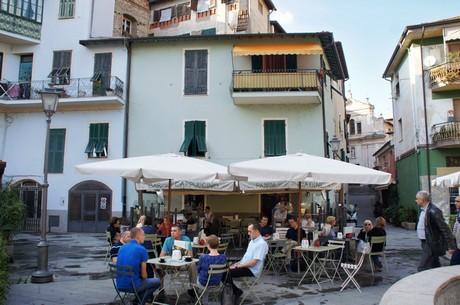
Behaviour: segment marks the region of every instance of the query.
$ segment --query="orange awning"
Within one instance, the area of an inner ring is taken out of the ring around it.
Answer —
[[[264,45],[240,45],[234,46],[233,51],[233,56],[263,55],[283,55],[290,54],[303,55],[307,55],[322,54],[323,50],[320,44],[266,44]]]

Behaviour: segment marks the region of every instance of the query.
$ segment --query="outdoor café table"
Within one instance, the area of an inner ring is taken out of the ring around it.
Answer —
[[[177,287],[179,283],[183,290],[183,291],[187,291],[186,290],[183,279],[182,281],[180,275],[182,271],[177,269],[178,267],[187,266],[191,264],[196,264],[199,260],[193,257],[192,260],[187,262],[183,259],[179,260],[174,260],[169,256],[165,256],[163,257],[153,258],[148,260],[147,263],[154,264],[157,266],[163,266],[166,274],[169,276],[171,283],[174,288],[176,296],[176,300],[175,305],[179,302],[180,295],[180,291]],[[166,262],[159,262],[163,258]],[[164,290],[164,286],[162,289]]]
[[[207,245],[203,245],[192,243],[192,247],[194,250],[194,256],[197,258],[199,258],[199,256],[205,253],[206,253],[207,247]],[[196,252],[195,250],[196,248]]]
[[[347,263],[349,262],[349,258],[352,257],[350,243],[354,243],[356,244],[355,249],[359,241],[359,239],[355,237],[351,237],[353,238],[341,238],[343,239],[338,238],[334,238],[331,240],[340,241],[345,241],[345,246],[344,250],[345,254],[342,258],[342,262]],[[356,262],[356,256],[357,255],[353,256],[352,260]]]
[[[318,285],[321,290],[320,279],[321,275],[323,272],[331,283],[333,283],[333,281],[327,272],[325,265],[325,260],[320,260],[318,255],[323,254],[323,257],[328,257],[329,251],[339,249],[342,247],[338,246],[332,246],[322,246],[318,247],[312,246],[305,248],[298,246],[293,248],[293,250],[298,251],[301,255],[307,267],[305,272],[303,276],[299,282],[298,286],[300,286],[305,277],[311,272],[313,279]],[[309,257],[309,253],[312,253],[312,257]]]

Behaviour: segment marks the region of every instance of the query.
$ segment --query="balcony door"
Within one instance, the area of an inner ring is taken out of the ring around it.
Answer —
[[[284,72],[288,71],[293,72],[297,69],[297,56],[288,54],[289,55],[262,55],[252,56],[252,71],[255,72],[262,70],[268,72]]]
[[[94,60],[94,73],[91,81],[93,81],[93,95],[105,95],[106,88],[110,88],[111,76],[112,53],[96,53]],[[114,89],[116,88],[111,88]]]
[[[453,100],[454,110],[454,116],[453,121],[460,121],[460,99],[455,99]]]

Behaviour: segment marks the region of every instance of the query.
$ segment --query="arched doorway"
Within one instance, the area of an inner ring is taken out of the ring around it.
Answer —
[[[102,183],[94,180],[90,180],[79,183],[69,190],[68,227],[68,232],[105,232],[112,212],[112,190]]]

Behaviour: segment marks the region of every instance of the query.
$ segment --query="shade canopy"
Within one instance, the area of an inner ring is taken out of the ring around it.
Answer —
[[[230,164],[228,167],[228,173],[235,176],[247,177],[251,180],[271,180],[294,181],[301,182],[311,178],[318,182],[348,183],[365,184],[386,184],[390,182],[391,174],[348,163],[332,159],[307,154],[301,152],[282,156],[257,159]]]
[[[460,171],[458,171],[450,174],[438,177],[432,180],[432,186],[437,187],[435,186],[442,187],[453,187],[460,186]]]
[[[227,171],[226,167],[210,162],[194,158],[177,155],[172,153],[163,154],[135,157],[88,163],[75,166],[76,171],[81,174],[89,175],[120,176],[132,181],[148,183],[152,182],[168,180],[180,180],[210,182],[219,178],[228,177]]]
[[[323,50],[320,44],[264,44],[262,45],[240,45],[234,46],[233,51],[233,56],[268,55],[285,55],[289,54],[304,55],[309,55],[322,54]]]
[[[298,192],[299,188],[299,183],[294,181],[273,181],[260,180],[256,181],[238,181],[239,190],[248,193],[279,193]],[[300,187],[301,191],[311,191],[334,190],[340,190],[342,184],[338,183],[317,182],[310,178],[308,178],[300,183]]]

